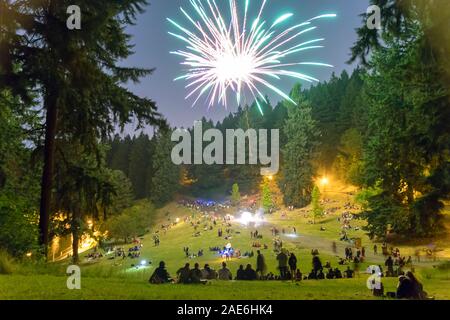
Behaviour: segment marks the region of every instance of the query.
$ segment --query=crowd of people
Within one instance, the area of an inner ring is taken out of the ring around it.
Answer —
[[[354,271],[348,267],[343,273],[337,268],[334,269],[327,263],[328,270],[326,275],[317,255],[313,255],[313,268],[310,274],[303,277],[301,271],[296,267],[297,261],[294,254],[290,254],[286,262],[285,259],[285,253],[280,253],[277,257],[280,265],[289,265],[289,268],[280,268],[280,275],[276,275],[271,272],[266,274],[266,268],[264,259],[261,253],[258,252],[256,269],[253,268],[251,264],[244,265],[240,265],[236,273],[235,278],[225,262],[223,262],[221,268],[217,271],[213,269],[207,263],[202,270],[199,264],[195,263],[193,269],[188,262],[176,272],[177,278],[175,279],[171,277],[166,268],[165,262],[161,261],[158,268],[154,272],[148,281],[152,284],[177,283],[182,284],[205,284],[212,280],[229,281],[233,280],[238,281],[269,281],[290,280],[294,281],[331,279],[354,278]],[[385,295],[390,298],[405,299],[413,299],[420,300],[429,299],[428,294],[423,290],[423,286],[410,270],[404,275],[399,276],[399,281],[397,287],[396,292],[389,292]],[[375,296],[384,297],[384,287],[380,281],[379,286],[375,286],[372,290]]]

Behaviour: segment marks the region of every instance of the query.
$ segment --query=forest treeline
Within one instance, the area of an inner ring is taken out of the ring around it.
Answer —
[[[66,26],[66,8],[71,2],[65,0],[38,2],[0,0],[0,247],[20,257],[31,250],[45,255],[50,241],[55,235],[73,234],[74,253],[78,251],[78,240],[83,233],[89,232],[88,219],[101,223],[119,215],[137,199],[148,198],[159,206],[169,201],[177,191],[189,190],[199,196],[219,185],[228,193],[235,182],[245,191],[258,190],[261,177],[256,166],[174,166],[170,160],[172,146],[170,130],[151,99],[136,96],[124,86],[149,75],[153,70],[120,67],[121,62],[133,53],[126,26],[134,23],[147,4],[146,0],[110,1],[83,1],[83,8],[90,13],[83,22],[87,27],[77,31],[69,31]],[[450,35],[447,30],[450,19],[450,2],[418,0],[372,0],[382,11],[382,30],[369,30],[362,15],[362,27],[357,30],[358,39],[351,51],[351,60],[360,66],[350,75],[345,73],[307,89],[296,85],[289,93],[298,106],[283,101],[273,106],[260,100],[264,116],[252,105],[243,107],[219,123],[204,120],[203,130],[210,128],[278,128],[281,132],[281,169],[276,178],[284,204],[302,207],[310,203],[314,185],[312,178],[324,172],[332,172],[340,178],[361,188],[364,207],[362,217],[368,221],[367,233],[383,239],[389,231],[406,237],[433,235],[441,229],[443,202],[450,194],[450,59]],[[114,137],[117,130],[134,121],[139,129],[153,125],[157,132],[154,136]]]

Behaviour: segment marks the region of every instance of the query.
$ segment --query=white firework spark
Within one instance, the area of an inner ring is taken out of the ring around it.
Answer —
[[[171,52],[184,58],[182,65],[186,67],[187,71],[184,75],[174,80],[186,80],[189,84],[185,87],[190,90],[186,98],[195,97],[194,106],[205,93],[210,107],[216,103],[220,103],[227,107],[227,94],[229,90],[235,93],[239,105],[244,91],[250,92],[262,114],[262,110],[258,100],[267,101],[260,88],[269,89],[288,101],[296,104],[287,94],[266,79],[280,80],[282,76],[289,77],[311,82],[319,80],[291,69],[303,65],[312,65],[328,67],[334,67],[328,64],[313,62],[283,63],[284,58],[304,51],[324,47],[318,44],[325,40],[321,38],[300,42],[293,42],[303,35],[317,28],[312,22],[318,19],[336,17],[336,14],[325,14],[317,16],[302,23],[293,25],[277,33],[277,29],[293,16],[292,12],[283,14],[270,25],[261,18],[268,0],[263,0],[257,15],[250,26],[248,22],[250,0],[245,0],[245,6],[242,23],[236,0],[228,0],[231,12],[231,20],[227,25],[215,0],[189,0],[195,11],[197,19],[192,16],[184,8],[179,9],[193,27],[191,31],[171,19],[167,19],[180,33],[169,32],[169,34],[181,40],[187,44],[185,49]]]

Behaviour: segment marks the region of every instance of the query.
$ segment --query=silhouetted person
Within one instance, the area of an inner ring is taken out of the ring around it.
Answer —
[[[195,263],[194,267],[195,268],[190,271],[190,277],[191,283],[200,283],[202,278],[202,273],[200,269],[199,268],[199,264],[197,263]]]
[[[327,279],[334,279],[335,275],[333,269],[329,269],[329,270],[326,276]]]
[[[260,275],[260,277],[264,277],[267,271],[267,266],[265,260],[265,258],[261,253],[259,249],[257,252],[257,264],[256,273]]]
[[[320,258],[316,255],[315,255],[312,260],[313,269],[316,274],[317,274],[317,272],[323,268],[322,265]]]
[[[317,275],[317,279],[320,280],[326,279],[325,278],[325,276],[322,269],[320,270],[319,271]]]
[[[338,279],[342,279],[342,274],[341,272],[337,267],[334,271],[335,278]]]
[[[256,271],[252,269],[251,265],[249,264],[248,264],[245,270],[245,276],[246,280],[252,281],[257,279]]]
[[[159,267],[156,269],[155,270],[151,277],[150,276],[149,282],[153,284],[157,284],[168,283],[172,281],[170,276],[168,272],[165,268],[165,263],[166,262],[162,261],[159,263]]]
[[[346,278],[353,278],[354,271],[349,268],[351,267],[347,267],[347,271],[346,269],[344,272],[346,276]]]
[[[291,274],[294,275],[297,269],[297,259],[294,253],[291,253],[289,257],[289,258],[288,262]]]
[[[213,280],[217,279],[217,273],[215,270],[211,269],[209,265],[207,264],[205,264],[204,268],[202,271],[202,279]]]
[[[399,299],[412,299],[413,295],[413,286],[411,280],[407,277],[403,275],[399,277],[399,282],[397,288],[396,297]]]
[[[177,272],[178,280],[179,283],[187,284],[190,283],[190,264],[188,263],[186,263],[184,267],[179,269]]]
[[[224,261],[222,264],[222,270],[221,268],[218,272],[218,276],[219,280],[227,281],[232,280],[232,276],[231,272],[227,267],[226,263]]]
[[[302,281],[302,274],[300,270],[301,269],[297,269],[295,275],[295,279],[297,282]]]
[[[278,263],[280,274],[281,279],[284,280],[286,279],[286,275],[288,262],[288,258],[283,249],[277,256]]]
[[[387,276],[391,277],[394,276],[394,272],[393,265],[394,267],[394,262],[391,256],[389,256],[385,262],[385,266],[387,267]]]
[[[245,272],[244,267],[243,265],[240,265],[238,270],[237,271],[236,280],[246,280],[246,276]]]
[[[421,300],[427,299],[427,293],[423,290],[423,286],[414,275],[412,272],[408,271],[406,274],[407,278],[409,279],[411,283],[412,295],[412,299]]]

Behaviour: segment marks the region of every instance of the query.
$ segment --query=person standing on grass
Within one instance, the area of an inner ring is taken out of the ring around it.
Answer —
[[[291,271],[292,278],[294,278],[294,276],[297,270],[297,259],[294,253],[291,253],[289,257],[288,263],[290,268],[290,273]]]
[[[261,253],[259,249],[257,252],[257,264],[256,262],[257,267],[256,272],[259,277],[260,278],[264,278],[267,271],[267,266],[265,260],[265,258]]]
[[[277,256],[278,265],[281,279],[284,280],[286,279],[287,268],[288,262],[288,258],[285,252],[285,250],[281,250],[281,251]]]
[[[333,241],[332,246],[332,250],[333,254],[335,254],[336,256],[337,252],[337,245],[335,241]]]
[[[387,276],[389,277],[393,277],[394,275],[394,270],[393,268],[394,262],[391,256],[389,256],[387,260],[385,262],[385,266],[386,266],[388,270],[387,271]]]

